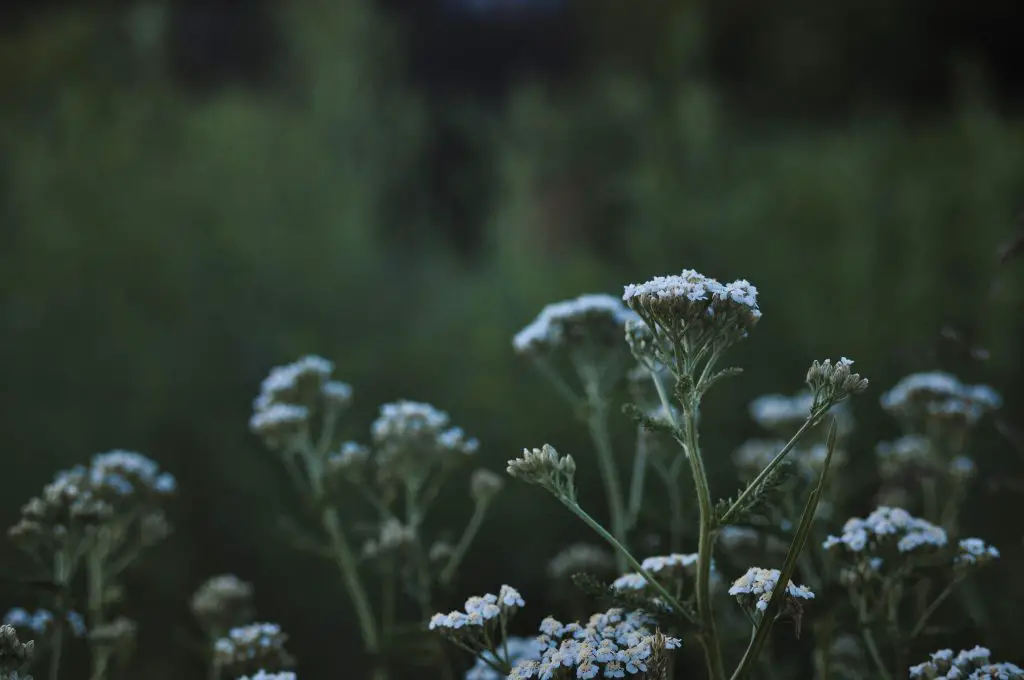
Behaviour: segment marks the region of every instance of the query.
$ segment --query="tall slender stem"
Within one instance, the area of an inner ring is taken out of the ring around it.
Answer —
[[[107,557],[109,538],[107,533],[108,529],[104,527],[99,529],[94,543],[90,548],[86,557],[88,621],[89,631],[97,631],[104,623],[104,597],[106,587],[104,569],[104,563]],[[91,680],[102,680],[105,676],[110,652],[105,646],[93,645],[91,651]]]
[[[64,553],[59,550],[54,558],[54,570],[55,582],[60,589],[59,599],[55,618],[48,676],[49,680],[58,680],[63,647],[64,630],[67,617],[67,605],[65,599],[68,576]]]
[[[469,547],[479,530],[486,514],[486,504],[481,503],[476,505],[473,513],[459,541],[448,560],[438,578],[441,584],[446,584],[450,582]]]
[[[702,457],[700,453],[697,430],[697,406],[695,402],[684,405],[684,425],[687,448],[696,491],[700,516],[700,527],[698,547],[697,579],[696,596],[701,629],[701,638],[705,653],[705,658],[712,680],[724,680],[725,674],[711,600],[710,575],[714,541],[714,517],[709,485]]]
[[[604,400],[598,395],[594,394],[589,401],[591,406],[587,421],[588,426],[597,454],[598,464],[608,501],[612,534],[623,545],[627,545],[627,521],[622,493],[613,453],[607,419],[607,410]],[[626,561],[622,554],[617,552],[616,557],[617,567],[620,572],[626,569]]]

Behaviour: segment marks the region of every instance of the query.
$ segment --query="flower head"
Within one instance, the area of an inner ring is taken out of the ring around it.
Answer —
[[[429,404],[409,401],[399,401],[382,405],[378,416],[371,428],[377,463],[381,474],[386,478],[424,475],[437,466],[445,466],[463,460],[477,451],[479,446],[477,440],[466,436],[461,428],[451,427],[449,415]]]
[[[213,576],[204,583],[193,596],[190,605],[193,614],[207,631],[222,631],[243,623],[251,615],[253,590],[252,585],[231,574]]]
[[[751,567],[744,575],[734,581],[728,592],[742,604],[762,612],[766,610],[781,574],[778,569],[765,569],[757,567]],[[799,600],[807,600],[814,599],[814,594],[807,586],[797,585],[790,581],[787,587],[786,600],[783,606],[784,612],[788,607],[799,606]]]
[[[833,363],[829,358],[819,362],[815,360],[808,371],[806,381],[814,397],[812,410],[830,408],[846,399],[850,396],[861,393],[867,389],[869,382],[859,374],[853,372],[851,368],[854,362],[845,356]]]
[[[933,421],[971,426],[984,415],[999,408],[1003,402],[1000,395],[988,385],[966,385],[950,374],[936,371],[912,374],[903,378],[890,390],[881,396],[881,405],[885,411],[911,425],[918,425],[924,421]]]
[[[950,649],[943,649],[931,654],[930,660],[911,667],[908,674],[911,679],[934,680],[981,680],[989,678],[998,678],[1002,680],[1018,680],[1024,677],[1024,670],[1010,663],[992,663],[990,659],[991,653],[987,648],[977,646],[969,650],[963,650],[956,654]]]
[[[958,548],[958,554],[954,559],[954,564],[958,567],[963,568],[967,568],[986,565],[999,558],[1000,554],[998,549],[986,543],[982,539],[976,538],[967,538],[959,541]]]
[[[573,480],[576,468],[573,458],[569,455],[560,456],[554,447],[545,443],[541,449],[524,449],[521,457],[509,460],[507,470],[508,474],[527,482],[537,484],[556,492],[564,493],[570,496],[574,495]]]
[[[216,641],[214,651],[217,663],[236,673],[252,672],[269,669],[275,670],[290,666],[293,660],[284,647],[288,636],[283,633],[279,625],[272,623],[253,623],[248,625],[233,628],[223,637]]]
[[[462,611],[453,611],[447,614],[439,613],[433,615],[428,623],[428,629],[435,631],[447,637],[457,639],[460,643],[477,651],[488,650],[488,642],[506,628],[508,622],[525,603],[518,591],[510,586],[503,584],[498,594],[488,593],[482,596],[474,596],[467,599]]]
[[[637,316],[612,296],[601,294],[586,294],[574,299],[547,305],[531,323],[514,336],[513,345],[518,354],[548,354],[558,349],[586,346],[590,349],[616,348],[622,345],[623,330],[627,322]]]

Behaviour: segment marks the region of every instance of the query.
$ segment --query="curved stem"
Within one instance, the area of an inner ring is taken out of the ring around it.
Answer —
[[[625,545],[627,540],[625,507],[621,491],[608,429],[607,412],[602,399],[595,395],[591,401],[591,407],[587,423],[597,454],[598,464],[608,501],[612,533],[618,541]],[[616,557],[618,570],[625,571],[626,564],[620,552]]]
[[[963,577],[959,577],[946,586],[946,587],[926,609],[921,615],[913,627],[909,636],[908,640],[914,640],[923,630],[931,616],[935,613],[944,601],[952,594]]]
[[[692,621],[688,612],[678,600],[646,570],[641,565],[613,535],[570,498],[562,494],[556,493],[556,497],[571,511],[582,520],[603,539],[610,544],[617,553],[622,555],[628,564],[645,578],[648,583],[661,596],[674,612],[678,612]]]
[[[478,503],[459,541],[442,571],[438,580],[444,585],[450,582],[482,524],[486,513],[486,504]]]

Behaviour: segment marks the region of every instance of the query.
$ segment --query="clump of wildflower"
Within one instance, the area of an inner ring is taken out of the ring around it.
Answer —
[[[867,518],[852,518],[847,521],[840,536],[829,535],[823,545],[826,550],[839,550],[855,556],[876,556],[893,547],[900,553],[907,553],[945,547],[949,541],[945,530],[925,520],[913,516],[903,509],[882,506],[874,510]]]
[[[641,562],[642,569],[670,592],[674,592],[682,599],[688,599],[695,594],[696,574],[698,554],[684,554],[674,553],[669,555],[648,557]],[[615,580],[611,586],[614,590],[641,592],[655,596],[656,590],[648,581],[644,574],[640,572],[625,573]],[[711,577],[713,586],[720,580],[713,561]]]
[[[409,401],[400,401],[381,405],[379,415],[372,425],[371,431],[376,453],[376,460],[380,473],[385,479],[409,476],[423,478],[435,466],[444,466],[463,459],[477,451],[479,446],[477,440],[466,436],[461,428],[451,427],[449,415],[429,404]]]
[[[624,287],[623,301],[641,317],[651,333],[650,340],[643,340],[641,335],[630,339],[635,352],[639,352],[644,363],[656,362],[670,367],[678,374],[683,373],[684,357],[676,354],[677,349],[690,352],[695,356],[710,348],[720,351],[747,335],[761,317],[757,299],[757,289],[744,279],[725,284],[692,270],[685,270],[678,275],[659,276],[640,284],[631,284]],[[630,328],[632,335],[637,335],[638,327]]]
[[[485,651],[480,654],[473,667],[466,672],[464,680],[505,680],[506,675],[495,670],[494,666],[513,666],[522,661],[539,661],[544,650],[544,645],[536,638],[530,638],[515,636],[511,636],[506,638],[501,648],[495,651]]]
[[[615,563],[613,555],[600,546],[584,543],[577,543],[569,546],[558,553],[548,564],[548,573],[554,580],[563,580],[579,573],[585,573],[601,575],[609,573],[614,569]]]
[[[250,430],[261,437],[268,447],[275,449],[287,447],[308,428],[312,418],[319,414],[335,414],[350,404],[352,397],[352,389],[348,384],[330,379],[334,369],[333,363],[319,356],[307,355],[292,363],[273,368],[262,382],[260,392],[253,404],[253,413],[249,422]]]
[[[463,611],[453,611],[447,614],[439,613],[433,615],[428,623],[428,629],[439,633],[478,653],[488,651],[494,651],[493,642],[499,640],[509,621],[525,603],[518,591],[510,586],[502,585],[498,594],[488,593],[482,596],[474,596],[467,599]]]
[[[762,612],[766,610],[780,576],[780,570],[752,567],[743,575],[734,581],[728,592],[732,596],[744,607]],[[788,584],[782,611],[800,611],[800,601],[814,599],[815,595],[808,587],[794,584],[791,580]]]
[[[881,405],[887,412],[909,424],[932,420],[957,422],[967,425],[973,425],[984,415],[999,408],[1003,402],[1000,395],[988,385],[966,385],[950,374],[942,372],[915,373],[905,377],[881,397]]]
[[[957,679],[980,680],[988,678],[1007,680],[1024,678],[1024,670],[1011,663],[994,663],[990,661],[991,654],[990,650],[979,645],[969,650],[963,650],[956,654],[950,649],[942,649],[932,654],[929,661],[910,667],[908,676],[912,679],[935,680]]]
[[[547,305],[533,321],[513,337],[513,347],[517,353],[525,355],[545,355],[566,347],[583,346],[596,349],[621,347],[624,326],[636,316],[618,300],[611,296],[603,294],[585,294],[577,298]]]
[[[33,641],[21,642],[14,627],[5,624],[0,626],[0,678],[18,678],[20,672],[31,663],[34,653],[35,646]]]
[[[1000,554],[998,549],[988,544],[980,538],[967,538],[959,541],[958,548],[958,553],[954,560],[955,567],[963,568],[967,568],[979,566],[984,566],[999,558]]]
[[[508,474],[529,483],[537,484],[544,487],[557,494],[561,493],[571,497],[575,496],[573,481],[576,468],[575,462],[570,455],[560,456],[554,447],[545,443],[541,449],[524,449],[521,457],[509,460],[507,470]]]
[[[503,487],[505,482],[503,478],[488,469],[482,469],[475,470],[470,479],[470,495],[477,504],[483,505],[487,505],[493,498]]]
[[[808,371],[806,381],[814,396],[812,411],[829,408],[851,396],[865,391],[869,384],[867,379],[852,371],[851,367],[854,362],[846,357],[842,357],[833,364],[831,360],[814,361]]]
[[[53,613],[45,609],[41,609],[31,612],[23,608],[16,607],[9,610],[2,619],[2,624],[30,631],[36,635],[42,637],[48,636],[55,623]],[[83,637],[87,634],[84,620],[81,614],[75,611],[68,611],[65,617],[67,627],[75,637]]]
[[[660,654],[667,649],[675,649],[681,646],[680,639],[662,636],[651,628],[654,624],[654,619],[640,611],[630,612],[616,608],[603,613],[594,614],[586,624],[576,623],[564,624],[550,617],[542,621],[538,639],[544,647],[540,660],[519,661],[513,668],[509,677],[514,679],[551,678],[558,669],[574,669],[576,678],[588,679],[598,677],[618,677],[648,672],[651,664],[660,663]]]
[[[214,657],[218,666],[236,674],[266,669],[276,670],[290,666],[294,662],[284,646],[288,636],[283,633],[279,625],[272,623],[253,623],[230,629],[225,637],[218,639],[214,646]]]
[[[215,576],[207,580],[196,592],[191,599],[190,607],[193,614],[205,630],[214,635],[243,623],[251,616],[253,590],[252,585],[231,574]]]

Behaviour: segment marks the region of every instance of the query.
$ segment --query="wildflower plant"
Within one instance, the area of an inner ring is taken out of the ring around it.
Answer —
[[[41,493],[23,506],[20,519],[7,534],[45,574],[53,586],[52,610],[38,610],[30,620],[20,616],[18,609],[7,613],[14,625],[26,625],[45,638],[49,661],[48,678],[58,678],[67,630],[77,637],[87,635],[91,649],[92,679],[104,680],[112,660],[125,664],[133,648],[134,625],[122,617],[110,620],[111,609],[123,598],[122,575],[145,550],[165,538],[171,530],[164,511],[168,500],[176,493],[176,479],[148,457],[135,452],[116,450],[95,455],[88,466],[80,465],[57,474]],[[85,622],[71,607],[73,579],[84,572],[86,612]]]
[[[453,473],[474,461],[479,442],[451,424],[449,415],[429,404],[404,400],[383,405],[370,430],[370,445],[340,438],[339,424],[353,394],[349,385],[331,379],[333,364],[324,358],[308,356],[270,371],[256,399],[250,427],[279,458],[288,471],[300,496],[309,500],[323,536],[308,537],[296,544],[331,559],[337,566],[358,618],[365,650],[377,658],[401,627],[396,618],[400,610],[399,596],[408,596],[424,618],[431,614],[436,592],[451,583],[504,480],[496,474],[478,468],[470,478],[468,493],[474,509],[456,545],[427,540],[426,516]],[[364,516],[354,509],[339,510],[342,498],[362,500]],[[380,582],[381,596],[376,602],[370,599],[370,578]],[[386,668],[378,667],[373,677],[386,678]],[[361,529],[369,514],[370,531]]]

